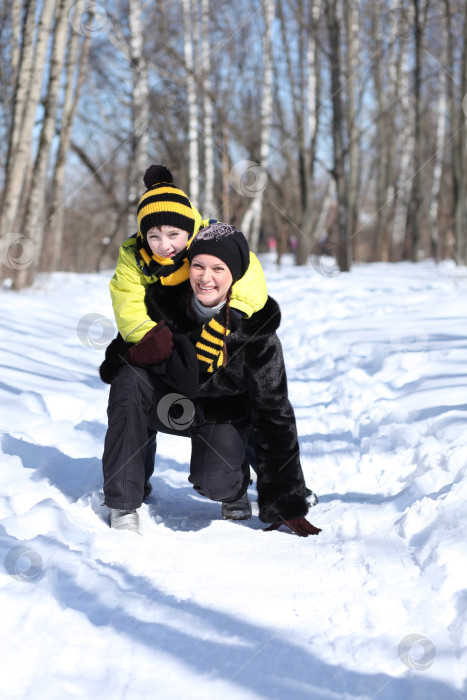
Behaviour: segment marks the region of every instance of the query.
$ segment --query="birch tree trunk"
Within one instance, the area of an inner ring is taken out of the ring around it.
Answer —
[[[222,189],[223,193],[222,202],[222,220],[228,222],[231,220],[230,202],[230,177],[231,165],[229,155],[229,132],[228,127],[225,123],[222,130]],[[207,210],[206,216],[210,216],[210,214]]]
[[[298,237],[297,245],[296,264],[301,265],[306,264],[316,236],[313,235],[313,229],[316,218],[314,214],[314,191],[315,185],[314,181],[316,150],[319,123],[318,118],[320,106],[320,84],[318,64],[318,30],[321,5],[321,0],[313,0],[311,6],[311,16],[310,31],[307,44],[306,59],[307,89],[307,99],[303,100],[304,118],[304,135],[309,147],[305,149],[303,181],[304,191],[304,204],[300,229],[302,234]]]
[[[17,82],[20,58],[20,47],[21,25],[21,17],[22,3],[17,0],[10,0],[11,31],[12,35],[11,52],[11,85],[15,86]]]
[[[382,68],[383,62],[383,45],[379,18],[381,17],[381,0],[375,0],[375,11],[372,15],[372,34],[374,45],[374,57],[372,63],[372,70],[377,104],[378,108],[376,122],[376,151],[375,155],[376,177],[376,232],[375,241],[376,259],[387,261],[389,256],[387,232],[383,224],[383,214],[385,195],[385,180],[387,152],[385,134],[387,121],[384,96]]]
[[[17,70],[17,79],[14,90],[12,126],[10,131],[4,187],[1,203],[0,226],[0,235],[4,236],[12,230],[18,207],[18,197],[21,189],[26,161],[24,154],[18,151],[18,146],[21,142],[25,109],[28,102],[32,79],[33,67],[35,22],[36,0],[28,0],[25,5],[22,31],[21,48],[19,63]]]
[[[14,52],[12,59],[15,63],[15,69],[16,79],[14,83],[14,97],[12,101],[12,124],[8,146],[7,167],[6,179],[8,180],[8,168],[12,165],[16,152],[16,147],[21,137],[21,131],[25,106],[28,98],[31,82],[33,67],[36,0],[25,0],[23,23],[17,40],[20,44],[19,52]],[[2,202],[6,200],[4,190]]]
[[[358,100],[357,81],[360,47],[358,31],[359,27],[359,0],[347,0],[344,4],[344,12],[346,31],[348,73],[347,78],[347,91],[348,95],[347,104],[348,114],[347,118],[348,128],[349,156],[349,170],[347,186],[347,199],[348,213],[346,243],[347,247],[346,256],[350,265],[353,257],[352,250],[356,245],[354,238],[358,225],[358,204],[360,181],[360,138],[358,126],[358,113],[357,106]]]
[[[203,81],[204,135],[204,199],[203,206],[204,216],[209,218],[214,217],[215,204],[214,203],[214,177],[215,173],[214,154],[213,119],[213,107],[211,97],[211,74],[209,31],[209,0],[202,0],[202,59]]]
[[[149,111],[149,95],[148,72],[147,66],[143,51],[144,45],[144,38],[142,16],[142,5],[141,0],[129,0],[128,13],[130,36],[130,59],[132,79],[132,132],[129,174],[128,223],[127,232],[129,236],[135,231],[136,223],[136,209],[142,189],[142,179],[147,166]],[[109,239],[105,237],[103,244]]]
[[[330,178],[324,194],[319,215],[316,226],[315,233],[315,240],[321,244],[325,242],[327,237],[327,232],[326,223],[328,218],[332,203],[334,200],[336,191],[334,178]]]
[[[451,92],[450,107],[455,136],[453,140],[453,173],[454,195],[455,243],[455,256],[458,264],[467,264],[467,165],[466,161],[467,137],[467,97],[467,3],[465,3],[464,23],[463,32],[464,36],[461,68],[460,73],[460,99]],[[454,48],[451,43],[450,50],[451,60],[454,61]]]
[[[433,178],[430,196],[429,213],[429,226],[430,232],[431,254],[435,260],[439,260],[439,223],[438,218],[440,189],[443,164],[444,146],[443,148],[446,132],[447,85],[447,48],[448,40],[447,21],[445,17],[443,21],[442,44],[442,51],[440,57],[440,69],[438,75],[437,126],[435,148]]]
[[[70,36],[68,44],[68,52],[66,60],[66,77],[61,115],[59,142],[51,186],[51,201],[48,214],[46,241],[44,248],[46,256],[43,256],[42,269],[53,271],[59,269],[62,256],[62,251],[64,227],[64,190],[66,157],[70,144],[72,125],[76,114],[79,98],[84,81],[90,45],[90,35],[86,34],[80,43],[80,35],[70,28]]]
[[[400,250],[405,238],[408,208],[411,190],[411,179],[413,171],[414,139],[414,111],[410,95],[409,80],[409,69],[408,42],[402,41],[400,45],[400,74],[398,79],[400,104],[403,123],[403,128],[400,140],[402,145],[399,158],[400,166],[395,194],[396,198],[395,210],[392,229],[391,240],[394,249]],[[409,17],[412,24],[412,13]]]
[[[265,25],[265,33],[263,43],[263,84],[261,118],[261,131],[260,162],[258,171],[260,175],[257,179],[258,187],[242,219],[241,229],[246,236],[252,250],[257,252],[260,231],[265,184],[261,175],[267,171],[270,146],[270,137],[272,117],[273,92],[272,88],[273,68],[272,42],[274,18],[274,0],[262,0]]]
[[[186,82],[188,109],[188,131],[189,153],[189,193],[190,199],[195,207],[199,207],[199,165],[198,142],[198,109],[196,97],[196,84],[194,72],[194,57],[192,33],[193,29],[193,23],[192,0],[182,0],[183,14],[184,40],[184,51],[186,75]]]
[[[299,254],[303,259],[302,265],[306,263],[309,252],[309,237],[311,233],[311,223],[306,219],[307,230],[303,229],[304,213],[307,207],[307,200],[309,168],[309,154],[307,150],[307,130],[306,117],[307,113],[306,90],[306,63],[307,53],[304,47],[304,36],[308,18],[303,6],[303,0],[298,0],[294,15],[294,24],[285,16],[284,9],[287,4],[284,0],[280,0],[277,4],[277,18],[280,24],[283,52],[285,56],[287,71],[288,89],[290,94],[291,110],[293,114],[293,134],[289,141],[296,142],[296,150],[288,147],[288,139],[286,146],[282,149],[287,171],[298,170],[298,210],[300,218],[298,230],[296,264],[299,264]],[[276,265],[280,266],[282,256],[286,249],[288,235],[284,225],[281,225],[281,230],[278,235],[277,256]],[[284,114],[280,97],[276,93],[277,114],[284,133],[286,132],[286,124],[287,118]],[[293,59],[292,52],[295,47],[289,39],[291,32],[297,37],[298,45],[298,77],[296,78],[296,65]],[[273,65],[275,83],[280,86],[280,78],[277,67]],[[281,194],[285,194],[284,187]]]
[[[33,169],[33,177],[21,230],[34,244],[36,255],[33,266],[16,271],[14,283],[15,288],[20,288],[31,283],[39,266],[44,236],[44,214],[47,179],[47,171],[49,163],[51,142],[55,132],[59,90],[65,54],[67,32],[69,27],[68,16],[72,0],[59,0],[56,8],[55,23],[46,100],[45,101],[44,115],[38,149]]]
[[[396,37],[393,30],[388,39],[387,52],[382,40],[380,19],[382,14],[381,1],[377,0],[375,4],[375,11],[372,15],[372,29],[374,44],[373,76],[378,107],[377,120],[377,145],[375,154],[376,176],[376,259],[388,262],[390,257],[390,219],[394,202],[394,188],[393,181],[395,141],[396,137],[394,125],[394,110],[390,107],[397,104],[398,100],[397,63],[398,57]],[[397,0],[392,0],[391,5],[392,17],[397,10]],[[384,62],[384,55],[388,56]]]
[[[54,8],[55,0],[44,0],[38,27],[34,53],[32,69],[28,71],[30,75],[30,84],[26,99],[22,109],[20,104],[18,108],[22,115],[18,131],[16,132],[17,140],[13,142],[13,152],[9,170],[7,174],[4,193],[2,217],[2,231],[12,229],[21,201],[20,196],[23,184],[24,172],[31,155],[32,133],[36,116],[36,112],[39,102],[47,51],[50,27]],[[19,70],[19,76],[22,72],[22,65]],[[26,47],[26,52],[30,54],[29,48]]]
[[[36,33],[35,29],[35,1],[26,6],[20,63],[18,71],[18,81],[15,95],[13,125],[10,136],[10,142],[0,218],[0,231],[1,261],[8,259],[8,251],[4,250],[17,222],[17,217],[24,204],[24,200],[20,195],[27,189],[26,184],[29,180],[26,170],[31,158],[32,134],[39,100],[46,57],[50,26],[54,7],[54,0],[44,0]],[[17,271],[27,268],[37,255],[35,249],[30,258],[30,264],[12,268]],[[34,46],[34,31],[37,35]],[[28,240],[29,246],[33,247],[32,242]]]

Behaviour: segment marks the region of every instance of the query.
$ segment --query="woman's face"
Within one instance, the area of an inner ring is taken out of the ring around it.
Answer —
[[[200,303],[207,307],[213,307],[225,300],[233,279],[229,268],[223,261],[215,256],[207,254],[200,254],[195,256],[191,262],[190,269],[190,282],[194,293]]]
[[[188,232],[170,225],[163,225],[158,227],[154,227],[148,230],[146,238],[152,252],[161,257],[172,257],[186,247],[188,240]]]

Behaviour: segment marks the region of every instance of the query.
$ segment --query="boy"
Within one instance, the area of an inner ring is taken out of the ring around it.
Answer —
[[[199,230],[209,225],[210,220],[203,220],[184,192],[175,186],[171,172],[164,166],[151,165],[145,173],[144,180],[147,189],[141,198],[137,212],[139,231],[121,245],[115,273],[110,282],[110,290],[117,327],[125,342],[137,343],[156,325],[148,316],[144,300],[147,286],[156,282],[168,287],[177,285],[187,280],[189,275],[189,264],[186,256],[187,250]],[[256,256],[250,252],[250,264],[246,274],[233,288],[231,305],[247,317],[264,307],[268,294],[263,271]]]

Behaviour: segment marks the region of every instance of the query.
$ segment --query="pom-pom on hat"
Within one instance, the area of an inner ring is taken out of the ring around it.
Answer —
[[[143,179],[147,189],[140,199],[137,211],[137,216],[140,234],[145,238],[149,230],[155,226],[170,225],[188,232],[190,238],[193,234],[195,229],[195,212],[186,194],[174,185],[173,177],[169,169],[162,165],[151,165],[146,171]]]
[[[249,247],[244,234],[233,226],[223,223],[215,223],[199,231],[187,251],[187,256],[190,263],[196,255],[207,254],[215,256],[222,260],[229,268],[233,278],[233,283],[239,280],[245,273],[249,266],[250,259],[249,254]]]

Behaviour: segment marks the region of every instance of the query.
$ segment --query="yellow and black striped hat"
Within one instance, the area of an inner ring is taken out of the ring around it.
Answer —
[[[137,211],[137,217],[140,232],[145,239],[147,234],[152,227],[166,225],[170,225],[188,232],[189,238],[193,235],[195,227],[195,212],[186,194],[174,185],[173,177],[169,169],[161,165],[151,165],[146,171],[143,179],[147,189],[140,199]]]

